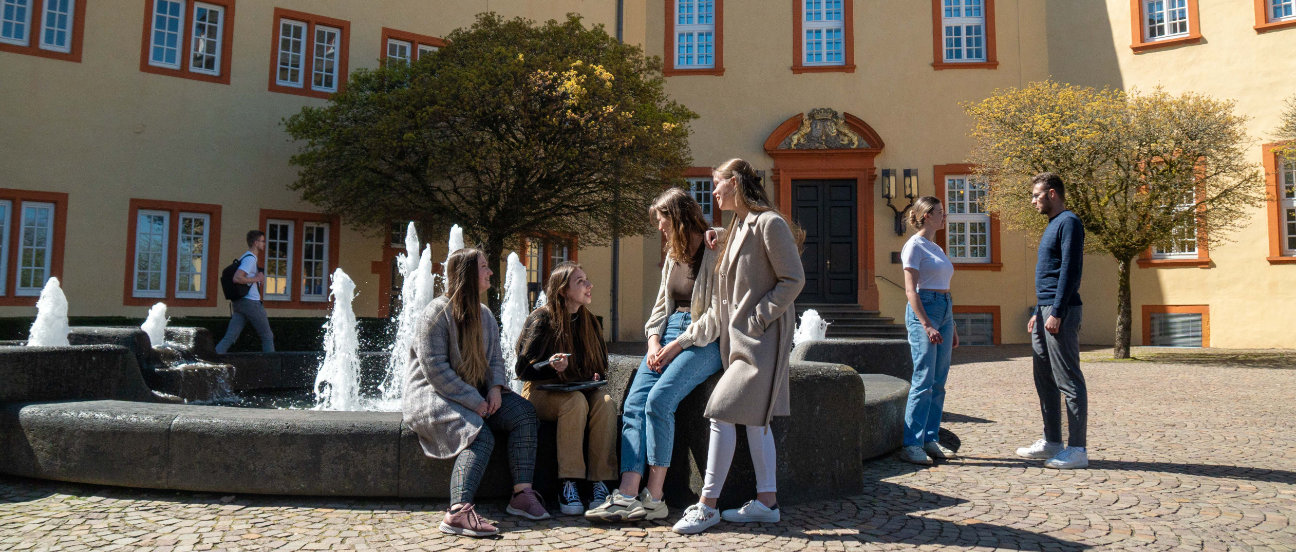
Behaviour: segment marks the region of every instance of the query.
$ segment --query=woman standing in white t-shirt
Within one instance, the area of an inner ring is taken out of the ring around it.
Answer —
[[[944,227],[945,215],[940,200],[929,195],[918,199],[908,213],[908,222],[916,231],[903,247],[901,255],[907,300],[906,323],[913,362],[913,370],[904,421],[903,446],[900,452],[900,460],[929,466],[936,459],[951,459],[955,453],[937,442],[945,394],[945,385],[951,364],[951,349],[958,346],[958,338],[952,316],[952,304],[949,289],[954,267],[939,245],[934,242],[937,232]]]

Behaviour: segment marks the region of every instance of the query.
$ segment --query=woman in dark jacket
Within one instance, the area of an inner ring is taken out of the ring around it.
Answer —
[[[530,314],[518,343],[516,373],[525,382],[522,393],[535,407],[539,419],[557,422],[557,460],[563,487],[560,496],[560,511],[568,515],[582,514],[586,510],[575,483],[582,479],[592,482],[592,503],[602,503],[609,492],[605,482],[616,479],[617,410],[611,397],[603,387],[574,391],[554,391],[541,389],[540,384],[588,381],[606,379],[607,354],[600,324],[587,307],[592,301],[592,285],[579,265],[568,261],[555,266],[544,288],[549,303]]]

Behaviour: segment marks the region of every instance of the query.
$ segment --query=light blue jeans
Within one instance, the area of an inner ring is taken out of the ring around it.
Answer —
[[[675,411],[678,405],[695,387],[721,369],[719,343],[714,341],[703,347],[694,346],[683,350],[670,362],[660,374],[648,368],[646,356],[638,369],[624,405],[620,473],[632,472],[646,474],[645,460],[649,465],[666,467],[670,465],[673,450]],[[675,312],[669,317],[666,330],[661,339],[663,345],[669,344],[687,328],[691,321],[691,314],[687,312]]]
[[[904,421],[903,446],[918,446],[938,440],[938,432],[942,416],[946,382],[950,368],[954,329],[950,294],[919,290],[920,301],[931,324],[938,329],[943,339],[941,344],[934,344],[929,341],[921,323],[911,307],[906,307],[906,321],[913,365],[913,370]]]

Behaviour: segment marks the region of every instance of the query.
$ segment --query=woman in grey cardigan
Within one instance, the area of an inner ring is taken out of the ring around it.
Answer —
[[[674,437],[675,410],[682,399],[721,368],[720,348],[715,341],[720,331],[714,316],[707,316],[713,303],[717,252],[706,247],[704,237],[708,227],[697,201],[681,188],[670,188],[656,198],[649,210],[658,222],[658,228],[666,238],[667,250],[656,301],[645,328],[649,349],[636,373],[625,401],[621,437],[620,488],[584,514],[590,521],[613,522],[662,519],[668,516],[668,508],[662,500],[665,477],[671,460]],[[641,494],[639,487],[646,473],[647,479]]]
[[[716,302],[706,316],[714,316],[720,328],[719,343],[725,372],[711,394],[704,415],[712,420],[706,474],[700,502],[689,507],[673,530],[687,534],[701,532],[719,522],[777,522],[781,518],[776,499],[774,438],[768,427],[773,416],[790,416],[789,381],[789,360],[795,323],[794,301],[805,283],[799,250],[802,233],[772,206],[754,169],[745,161],[733,158],[713,172],[715,205],[735,213],[719,258]],[[736,425],[745,425],[757,483],[757,497],[740,508],[717,513],[716,507],[736,446]]]
[[[507,390],[508,377],[501,353],[498,327],[490,310],[480,303],[480,292],[488,288],[492,273],[482,253],[475,249],[461,249],[450,254],[445,267],[448,279],[446,295],[434,299],[419,317],[403,394],[403,422],[415,432],[426,455],[439,459],[455,458],[450,484],[451,506],[439,528],[444,533],[480,537],[497,534],[499,530],[475,513],[474,497],[494,446],[493,430],[509,432],[509,461],[515,490],[507,508],[508,513],[536,520],[550,517],[532,486],[536,443],[536,415],[531,403]]]

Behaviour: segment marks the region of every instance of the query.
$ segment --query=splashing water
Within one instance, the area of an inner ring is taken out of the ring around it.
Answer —
[[[355,289],[355,283],[339,268],[333,274],[330,287],[334,305],[327,323],[324,342],[325,350],[324,361],[317,375],[314,388],[317,410],[361,410],[362,406],[359,390],[360,364],[358,353],[359,345],[356,329],[356,320],[352,305]]]
[[[384,378],[379,387],[379,391],[383,401],[399,403],[404,381],[403,376],[407,359],[407,352],[412,342],[413,328],[419,310],[415,307],[417,291],[421,274],[419,268],[423,258],[416,255],[420,244],[414,222],[409,222],[405,238],[405,252],[397,256],[397,267],[402,278],[402,286],[398,304],[392,304],[393,314],[396,321],[396,329],[393,342],[388,350],[388,359]],[[430,258],[430,252],[423,255]]]
[[[810,341],[822,340],[826,339],[826,333],[829,323],[823,320],[817,311],[813,309],[808,309],[802,314],[800,322],[794,333],[793,342],[794,347],[802,343]]]
[[[68,335],[70,331],[68,320],[68,302],[61,288],[59,280],[55,277],[50,277],[41,292],[36,306],[38,313],[29,333],[28,346],[69,346]]]
[[[533,310],[541,308],[547,304],[547,297],[544,291],[541,291],[533,307]]]
[[[158,302],[150,308],[145,322],[141,325],[141,329],[148,335],[152,347],[157,348],[165,345],[165,331],[168,321],[166,314],[167,308],[164,303]]]
[[[504,294],[501,306],[501,345],[506,369],[509,374],[515,374],[513,368],[516,361],[516,343],[524,329],[526,319],[529,313],[527,306],[527,279],[526,268],[520,261],[517,253],[510,253],[507,260],[507,266],[504,281]],[[510,387],[517,393],[521,392],[522,382],[514,377],[510,377]]]

